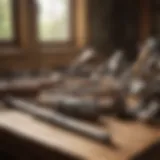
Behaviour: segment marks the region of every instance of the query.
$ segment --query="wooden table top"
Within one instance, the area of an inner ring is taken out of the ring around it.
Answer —
[[[145,125],[138,122],[126,122],[118,120],[111,118],[106,118],[102,120],[106,123],[105,128],[111,132],[113,139],[113,141],[118,148],[112,148],[89,139],[71,132],[67,131],[56,126],[45,123],[38,120],[32,117],[21,112],[16,111],[12,110],[6,110],[4,109],[0,111],[0,129],[2,130],[4,129],[11,133],[18,135],[20,137],[22,136],[28,139],[41,144],[45,146],[49,146],[50,148],[57,149],[61,152],[69,154],[74,156],[78,158],[89,160],[127,160],[136,154],[137,154],[146,149],[155,142],[160,139],[160,129],[155,127],[153,128]]]

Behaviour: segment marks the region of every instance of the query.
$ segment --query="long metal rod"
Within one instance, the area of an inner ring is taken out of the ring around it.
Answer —
[[[110,134],[98,127],[90,125],[74,119],[68,117],[64,115],[48,109],[48,110],[41,108],[38,106],[34,104],[24,100],[11,97],[6,97],[8,98],[5,98],[4,102],[11,107],[32,115],[43,120],[51,123],[61,127],[69,130],[87,137],[101,142],[102,143],[106,143],[110,142]]]

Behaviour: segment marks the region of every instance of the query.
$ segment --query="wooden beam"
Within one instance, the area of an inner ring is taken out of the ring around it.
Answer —
[[[25,49],[29,47],[29,36],[28,29],[29,25],[28,21],[29,23],[28,19],[29,21],[28,13],[29,11],[27,5],[28,7],[28,0],[18,0],[19,12],[18,16],[19,18],[18,24],[19,28],[20,42],[20,48],[21,46],[24,50]]]
[[[140,34],[139,32],[140,38],[139,36],[140,42],[142,42],[147,39],[150,35],[151,31],[151,13],[150,0],[140,0],[140,32],[139,30]]]
[[[78,47],[78,48],[82,48],[87,42],[87,32],[86,34],[87,28],[87,4],[88,0],[77,0],[76,3],[76,43]]]

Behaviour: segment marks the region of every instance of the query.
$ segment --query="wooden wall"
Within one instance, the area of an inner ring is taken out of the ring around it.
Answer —
[[[110,52],[112,44],[111,39],[111,35],[110,33],[111,29],[111,25],[112,11],[113,5],[112,7],[113,0],[90,0],[89,3],[89,12],[90,36],[90,44],[94,46],[99,50],[104,52],[107,54]]]
[[[68,49],[65,51],[55,50],[55,53],[50,53],[46,51],[42,52],[26,51],[26,53],[22,51],[15,51],[15,53],[10,54],[4,53],[4,55],[0,56],[0,71],[6,70],[17,69],[31,69],[46,68],[52,68],[67,65],[71,62],[70,61],[76,56],[76,53],[80,52],[76,49],[74,49],[70,50]]]
[[[140,24],[139,26],[140,20],[139,22],[140,14],[140,1],[138,0],[123,0],[119,1],[115,0],[94,0],[90,1],[90,24],[89,22],[91,29],[90,28],[91,33],[90,36],[91,40],[90,42],[100,50],[101,50],[107,55],[111,54],[117,49],[124,49],[128,51],[126,52],[130,52],[130,53],[126,55],[132,58],[136,56],[135,53],[136,53],[135,49],[139,38],[139,30]],[[131,53],[132,50],[133,53]]]
[[[152,12],[151,17],[151,22],[152,26],[151,27],[151,31],[152,35],[159,38],[160,34],[160,1],[158,0],[152,0],[150,4],[151,10],[151,14]]]

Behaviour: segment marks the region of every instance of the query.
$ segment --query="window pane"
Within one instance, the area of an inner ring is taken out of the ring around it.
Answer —
[[[70,37],[70,30],[69,32],[70,24],[70,0],[37,0],[38,4],[38,39],[42,41],[65,41],[69,39]]]
[[[13,12],[12,1],[14,0],[0,0],[0,40],[9,40],[13,39],[13,24],[12,13],[13,15],[12,10]]]

